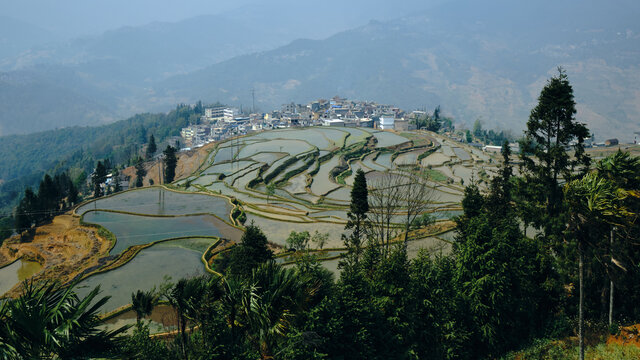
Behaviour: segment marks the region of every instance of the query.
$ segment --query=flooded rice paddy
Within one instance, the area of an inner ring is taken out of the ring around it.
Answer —
[[[42,265],[38,262],[20,259],[0,269],[0,297],[10,290],[19,283],[29,278],[37,273],[42,269]]]
[[[214,214],[224,219],[228,217],[231,207],[228,201],[224,198],[201,194],[187,194],[167,190],[157,187],[152,187],[123,193],[93,201],[77,209],[76,214],[82,214],[89,210],[108,210],[121,211],[149,215],[181,215],[205,213],[209,213]]]
[[[185,236],[217,236],[237,240],[241,236],[241,231],[211,215],[193,215],[174,217],[152,217],[100,211],[91,211],[84,214],[84,221],[90,223],[101,225],[113,233],[118,238],[110,253],[117,254],[131,246],[146,244],[162,240]]]
[[[81,281],[77,286],[79,295],[85,295],[96,286],[100,285],[102,291],[112,297],[102,309],[107,312],[130,303],[132,293],[138,290],[148,291],[154,288],[158,289],[167,279],[175,282],[181,278],[201,275],[205,273],[204,265],[200,260],[202,252],[174,245],[169,242],[154,245],[142,251],[126,264],[113,270],[91,276]]]

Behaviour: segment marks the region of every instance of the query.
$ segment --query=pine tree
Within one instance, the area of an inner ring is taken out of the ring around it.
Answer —
[[[228,268],[224,269],[227,275],[236,275],[242,277],[249,277],[254,269],[262,263],[273,259],[273,253],[268,247],[268,240],[260,228],[251,223],[247,226],[240,243],[231,250],[228,255]]]
[[[154,136],[152,133],[150,136],[148,145],[146,151],[146,157],[147,159],[151,159],[153,157],[157,150],[157,147]]]
[[[428,116],[426,120],[426,129],[430,131],[437,132],[439,131],[442,126],[442,123],[440,117],[440,106],[438,105],[434,110],[433,114],[432,116]]]
[[[576,108],[572,87],[564,70],[559,68],[559,74],[549,80],[538,98],[538,105],[532,110],[527,124],[521,157],[523,161],[524,180],[520,187],[522,203],[521,214],[523,218],[530,219],[535,227],[543,227],[546,235],[559,235],[566,223],[560,216],[563,211],[563,192],[559,182],[568,182],[585,174],[591,162],[584,150],[584,139],[589,138],[589,132],[585,125],[575,120]],[[573,158],[566,150],[570,145],[575,150]],[[528,155],[532,154],[535,160]]]
[[[102,186],[101,186],[106,180],[106,169],[101,161],[98,161],[94,172],[92,176],[92,182],[94,189],[94,197],[100,197],[103,195]]]
[[[176,149],[169,145],[163,152],[164,156],[163,163],[164,161],[164,179],[165,183],[172,183],[175,177],[175,172],[177,164]]]
[[[351,192],[351,199],[350,210],[347,214],[349,220],[345,226],[345,230],[352,230],[351,235],[343,235],[343,240],[348,250],[348,254],[343,265],[354,265],[359,262],[361,254],[362,241],[365,234],[365,228],[367,225],[367,212],[369,211],[368,192],[365,175],[363,169],[358,169],[355,176],[353,186]]]
[[[145,174],[146,176],[146,171],[144,167],[144,163],[142,158],[138,157],[135,167],[136,171],[136,187],[142,187],[143,185],[143,181]]]

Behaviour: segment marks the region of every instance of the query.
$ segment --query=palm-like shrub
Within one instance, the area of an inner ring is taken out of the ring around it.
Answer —
[[[299,274],[293,269],[286,269],[272,261],[261,265],[252,272],[252,276],[250,280],[251,288],[256,289],[257,296],[243,297],[252,301],[242,301],[242,316],[245,330],[250,341],[260,353],[263,359],[272,358],[274,350],[290,329],[294,326],[297,316],[303,312],[316,294],[318,286],[308,278]]]
[[[157,299],[152,290],[147,292],[146,292],[139,290],[132,294],[132,308],[136,315],[137,320],[138,324],[144,317],[151,315]]]
[[[7,300],[0,307],[0,359],[27,358],[35,359],[76,358],[86,358],[96,356],[113,356],[117,351],[118,336],[129,327],[123,327],[113,331],[100,330],[98,327],[102,322],[98,315],[99,309],[108,301],[109,297],[96,298],[100,292],[99,287],[94,288],[89,294],[82,298],[75,293],[72,286],[64,288],[53,282],[26,282],[20,298]]]

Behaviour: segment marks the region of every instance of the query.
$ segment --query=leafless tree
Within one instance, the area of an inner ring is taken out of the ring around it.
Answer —
[[[404,233],[403,238],[405,245],[408,240],[408,236],[412,223],[422,214],[426,211],[429,205],[434,199],[434,189],[429,186],[426,175],[418,175],[407,172],[398,173],[388,172],[373,182],[369,191],[370,217],[373,232],[372,237],[376,239],[379,245],[383,246],[386,252],[392,239],[396,236],[401,229]],[[400,222],[402,227],[397,226]]]
[[[402,208],[406,213],[404,219],[404,237],[403,239],[405,246],[408,240],[408,235],[412,224],[421,214],[425,213],[428,208],[429,204],[433,202],[435,193],[434,188],[430,187],[428,183],[428,177],[425,172],[418,175],[411,173],[404,173],[402,176],[404,183],[400,188],[401,190]]]
[[[390,241],[396,235],[397,229],[394,225],[393,219],[400,211],[402,201],[401,196],[401,177],[396,174],[390,172],[386,172],[379,178],[372,182],[369,192],[370,214],[371,228],[373,233],[370,237],[376,240],[377,244],[383,246],[386,252],[388,250]]]

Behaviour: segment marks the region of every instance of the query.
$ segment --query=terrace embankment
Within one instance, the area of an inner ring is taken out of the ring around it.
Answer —
[[[188,176],[195,172],[207,158],[211,149],[215,147],[216,143],[211,143],[197,149],[177,153],[178,162],[176,168],[175,180],[179,180]],[[161,160],[150,161],[145,162],[145,166],[146,174],[142,183],[146,186],[151,184],[151,180],[155,184],[161,184],[160,178],[160,174],[162,174]],[[136,176],[135,175],[136,171],[134,166],[131,166],[124,169],[122,173],[135,181]]]
[[[33,260],[38,262],[44,267],[34,277],[34,279],[55,279],[63,283],[69,281],[84,270],[97,264],[100,257],[107,255],[111,245],[109,241],[99,236],[96,228],[79,225],[80,218],[69,215],[61,215],[54,218],[51,223],[37,227],[34,238],[22,243],[17,235],[5,241],[0,249],[0,267],[19,258]],[[14,296],[18,294],[19,286],[15,286],[7,295]]]

